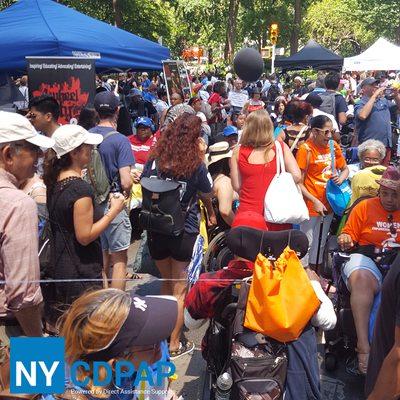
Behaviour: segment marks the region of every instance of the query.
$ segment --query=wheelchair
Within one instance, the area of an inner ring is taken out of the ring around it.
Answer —
[[[246,304],[240,296],[240,290],[243,280],[236,280],[227,286],[228,295],[224,297],[224,301],[219,303],[214,316],[210,321],[202,345],[202,354],[207,363],[207,368],[203,399],[215,399],[217,377],[227,370],[231,360],[234,348],[238,342],[253,343],[252,347],[258,345],[258,339],[260,335],[243,327],[238,321],[238,313],[241,309],[244,314]],[[297,252],[300,258],[304,256],[308,250],[308,241],[304,233],[295,230],[276,232],[265,232],[255,229],[244,227],[232,228],[229,232],[224,232],[224,238],[219,241],[222,250],[227,248],[230,253],[248,260],[255,260],[259,252],[276,259],[288,244],[293,250]],[[286,356],[283,351],[284,344],[272,343],[271,354],[276,355],[268,373],[272,373],[271,379],[282,383],[282,374],[287,362]],[[249,380],[261,386],[267,381],[260,376],[266,373],[265,368],[258,371],[254,361],[244,358],[242,363],[238,360],[241,367],[240,376]],[[241,399],[237,389],[233,388],[231,399]],[[284,389],[280,383],[279,387],[282,394]],[[281,395],[277,395],[276,399],[282,399]],[[253,376],[254,372],[258,372],[257,377]]]
[[[327,289],[328,293],[331,286],[335,287],[336,291],[331,299],[334,305],[337,316],[337,322],[336,327],[332,330],[325,332],[325,353],[324,358],[326,370],[331,372],[337,369],[339,358],[346,358],[346,371],[351,374],[358,374],[353,364],[356,357],[357,336],[350,301],[350,293],[345,283],[342,273],[343,266],[349,259],[351,253],[360,253],[372,258],[380,270],[384,278],[398,252],[398,248],[394,248],[385,252],[376,253],[373,246],[356,246],[351,252],[341,252],[338,247],[336,237],[332,235],[327,243],[327,247],[324,259],[324,264],[325,277],[327,271],[331,270],[330,282]],[[373,320],[370,320],[370,330],[373,329]]]

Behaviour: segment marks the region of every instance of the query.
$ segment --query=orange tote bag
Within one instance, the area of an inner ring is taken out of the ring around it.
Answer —
[[[250,329],[282,342],[288,342],[298,339],[304,328],[318,309],[320,304],[308,277],[295,252],[287,246],[279,258],[273,263],[260,253],[256,260],[247,303],[244,326]]]

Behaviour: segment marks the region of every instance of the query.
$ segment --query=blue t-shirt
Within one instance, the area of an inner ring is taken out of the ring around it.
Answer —
[[[186,209],[190,204],[190,207],[186,215],[185,228],[185,232],[192,234],[199,234],[200,218],[200,211],[197,202],[197,192],[205,193],[207,194],[212,192],[212,179],[207,169],[206,165],[202,163],[189,179],[177,179],[181,184],[181,204],[183,209]],[[157,169],[156,171],[154,160],[149,160],[145,165],[142,176],[144,177],[157,176]],[[162,178],[167,178],[174,179],[173,177],[162,175]]]
[[[390,104],[388,100],[384,98],[378,98],[375,103],[369,116],[364,120],[359,119],[359,114],[361,110],[369,100],[365,95],[355,106],[354,113],[355,115],[356,131],[358,135],[359,144],[369,139],[375,139],[381,141],[387,148],[392,146],[391,122],[390,115]]]
[[[106,138],[98,147],[99,152],[108,178],[112,185],[112,190],[118,191],[122,191],[119,173],[119,169],[125,167],[135,165],[135,160],[131,149],[131,145],[127,137],[126,137],[120,133],[117,133]],[[110,127],[97,126],[89,130],[90,132],[100,134],[104,137],[110,132],[115,131],[115,129]]]

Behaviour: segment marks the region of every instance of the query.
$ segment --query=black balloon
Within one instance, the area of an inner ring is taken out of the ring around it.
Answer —
[[[264,65],[263,60],[259,52],[252,48],[243,48],[235,55],[233,63],[235,72],[238,76],[241,79],[248,82],[253,82],[257,81],[260,77],[263,71]]]

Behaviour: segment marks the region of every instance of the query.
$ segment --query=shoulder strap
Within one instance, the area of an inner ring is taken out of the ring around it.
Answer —
[[[335,172],[335,156],[334,141],[331,139],[329,142],[331,158],[331,166],[332,174],[336,173]]]
[[[103,142],[108,138],[113,135],[120,133],[116,131],[110,131],[112,132],[108,132],[103,138]]]
[[[275,149],[276,166],[277,170],[276,175],[280,175],[280,173],[284,173],[286,172],[285,167],[283,153],[282,147],[279,141],[275,141]]]
[[[307,152],[306,165],[305,174],[307,174],[310,164],[311,154],[311,150],[307,143],[304,143],[304,146]]]
[[[303,133],[308,127],[307,125],[304,125],[297,135],[291,147],[290,146],[290,151],[292,151],[296,148],[297,144],[301,137]]]

